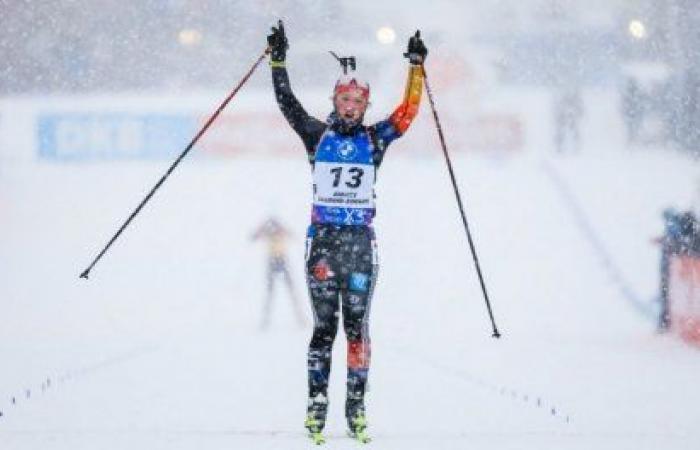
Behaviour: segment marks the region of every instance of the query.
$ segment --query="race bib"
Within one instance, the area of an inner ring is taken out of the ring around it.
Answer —
[[[374,201],[373,186],[375,178],[375,166],[368,164],[355,163],[323,162],[318,161],[314,167],[314,205],[343,208],[374,208]]]

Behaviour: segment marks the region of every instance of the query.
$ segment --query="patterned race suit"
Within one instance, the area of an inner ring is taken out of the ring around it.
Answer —
[[[314,195],[310,225],[308,230],[306,267],[308,284],[314,316],[314,329],[308,352],[309,413],[317,413],[317,418],[324,424],[327,407],[327,392],[331,363],[332,346],[337,332],[340,309],[348,342],[346,416],[350,417],[364,410],[364,396],[370,360],[370,341],[368,331],[368,323],[372,294],[376,281],[378,267],[374,231],[371,225],[375,213],[374,188],[376,172],[390,143],[404,133],[417,113],[422,92],[423,73],[420,66],[410,65],[404,99],[389,118],[370,126],[361,125],[349,126],[333,111],[325,122],[310,116],[292,93],[284,62],[272,62],[272,76],[277,102],[286,119],[303,141],[313,171]]]

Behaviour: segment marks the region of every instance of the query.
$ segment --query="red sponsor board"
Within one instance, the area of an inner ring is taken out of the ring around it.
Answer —
[[[677,333],[686,341],[700,347],[700,258],[684,255],[676,255],[671,258],[668,300],[669,304],[670,323],[673,331]]]
[[[222,114],[212,125],[200,142],[199,146],[203,155],[219,157],[232,157],[244,155],[272,156],[291,155],[305,155],[303,144],[296,136],[278,111],[271,112],[241,112]],[[201,127],[206,121],[208,116],[199,116],[198,120]]]
[[[234,112],[221,115],[202,138],[198,144],[199,154],[211,157],[233,157],[245,155],[274,156],[272,157],[291,156],[297,157],[305,154],[304,146],[279,111]],[[503,114],[483,115],[452,123],[454,128],[465,131],[451,135],[451,140],[455,145],[455,151],[471,151],[498,154],[507,154],[516,153],[524,148],[524,135],[523,124],[518,116]],[[434,142],[434,131],[431,123],[427,122],[410,130],[411,136],[410,143],[405,145],[399,154],[428,155],[436,155],[433,147],[424,145],[425,142]],[[206,121],[209,116],[202,115],[197,117],[200,128]],[[428,121],[427,117],[421,120]]]
[[[522,124],[519,118],[515,115],[502,114],[500,115],[493,114],[489,115],[482,115],[477,117],[467,125],[469,140],[467,144],[468,148],[481,151],[502,152],[513,152],[521,150],[524,145],[524,140]]]

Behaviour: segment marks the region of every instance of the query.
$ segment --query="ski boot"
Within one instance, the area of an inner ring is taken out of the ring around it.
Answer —
[[[327,397],[324,394],[320,393],[314,397],[309,399],[306,418],[304,424],[309,433],[309,436],[316,445],[320,445],[325,443],[325,438],[322,433],[323,427],[324,429],[328,405]]]
[[[371,439],[366,430],[368,425],[365,414],[365,409],[362,401],[355,401],[348,399],[346,406],[346,415],[348,422],[349,430],[348,435],[363,444],[368,443],[372,440]]]

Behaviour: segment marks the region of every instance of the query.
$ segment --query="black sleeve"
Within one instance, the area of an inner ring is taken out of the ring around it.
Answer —
[[[308,154],[312,154],[315,150],[316,146],[327,126],[325,123],[313,117],[308,114],[292,92],[286,68],[282,67],[272,67],[272,77],[276,99],[280,109],[288,122],[304,143]]]

